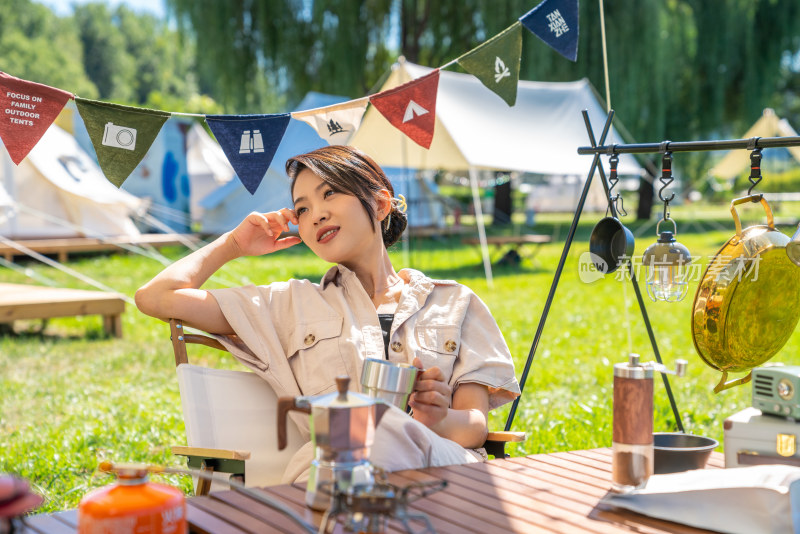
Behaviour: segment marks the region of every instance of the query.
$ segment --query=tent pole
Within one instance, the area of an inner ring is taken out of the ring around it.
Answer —
[[[401,139],[401,149],[403,164],[403,190],[410,195],[410,189],[407,150],[407,137],[403,136]],[[408,231],[404,232],[401,237],[403,254],[403,265],[413,268],[411,263],[410,246],[410,237],[411,231],[409,227]]]
[[[0,180],[0,189],[5,189],[11,200],[17,198],[17,193],[15,185],[15,167],[7,151],[3,149],[3,171],[2,180]],[[16,235],[18,232],[17,223],[18,225],[18,214],[13,211],[4,214],[5,220],[0,222],[7,222],[8,226],[8,235]]]
[[[520,381],[520,393],[524,390],[525,383],[548,316],[561,275],[584,207],[595,171],[599,163],[600,154],[596,153],[594,157],[570,227],[560,259],[539,322]],[[514,400],[505,425],[505,432],[510,430],[520,399],[521,395]],[[604,142],[609,132],[614,112],[612,110],[608,115],[600,139],[600,144]],[[584,116],[588,117],[587,110],[583,110]]]
[[[493,279],[491,263],[488,250],[488,245],[487,241],[478,185],[477,176],[477,171],[472,165],[469,169],[470,182],[471,186],[476,219],[478,228],[481,251],[487,284],[488,288],[493,289]]]

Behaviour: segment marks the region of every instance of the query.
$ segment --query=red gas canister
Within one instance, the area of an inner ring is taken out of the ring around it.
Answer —
[[[167,534],[187,532],[185,500],[183,493],[177,489],[163,484],[148,482],[148,467],[143,465],[117,464],[112,467],[118,478],[116,483],[91,491],[80,502],[78,512],[78,534]]]

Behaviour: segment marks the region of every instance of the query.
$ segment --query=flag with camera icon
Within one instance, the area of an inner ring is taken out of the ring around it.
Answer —
[[[206,121],[240,180],[250,194],[254,194],[264,177],[287,128],[291,114],[284,114],[236,115],[206,115]]]
[[[579,30],[578,0],[544,0],[518,20],[529,30],[564,57],[574,62],[577,58]]]
[[[98,162],[107,179],[119,188],[145,156],[164,124],[171,114],[163,111],[118,105],[75,97],[78,111],[84,122],[97,155]]]
[[[21,162],[38,142],[73,95],[66,91],[18,78],[0,71],[0,108],[4,109],[0,123],[0,136],[13,162],[18,166]]]
[[[465,70],[479,79],[481,83],[501,97],[510,106],[514,106],[516,99],[521,57],[522,39],[522,24],[517,22],[499,34],[458,58],[457,63]]]

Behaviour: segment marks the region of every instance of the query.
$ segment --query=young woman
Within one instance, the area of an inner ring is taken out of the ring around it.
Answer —
[[[368,156],[350,147],[333,145],[291,158],[287,163],[294,207],[267,213],[250,213],[238,227],[170,266],[137,291],[136,304],[142,312],[165,320],[178,317],[186,324],[218,335],[227,348],[241,361],[269,382],[278,395],[317,395],[335,390],[335,377],[344,373],[351,377],[351,389],[358,388],[364,358],[387,358],[391,361],[410,363],[424,370],[409,401],[413,416],[391,409],[380,422],[370,460],[389,470],[482,461],[481,452],[470,450],[481,446],[487,434],[487,412],[520,395],[510,353],[497,325],[484,303],[469,289],[453,281],[431,279],[412,268],[395,271],[387,252],[407,227],[403,208],[381,168]],[[224,264],[239,257],[274,253],[303,242],[321,259],[334,264],[318,284],[305,280],[292,280],[265,285],[215,290],[201,290],[203,283]],[[313,456],[310,445],[299,451],[284,477],[288,482],[302,477]],[[301,431],[309,440],[307,419],[295,418]],[[299,236],[282,237],[292,223],[299,227]]]

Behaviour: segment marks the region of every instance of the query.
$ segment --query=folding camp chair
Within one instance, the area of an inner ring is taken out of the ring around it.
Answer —
[[[295,424],[288,419],[288,446],[283,451],[277,451],[277,397],[267,382],[252,372],[215,369],[188,364],[187,343],[201,344],[224,351],[228,351],[219,341],[206,335],[185,333],[181,321],[173,319],[169,321],[177,371],[188,446],[173,446],[172,453],[187,456],[189,466],[209,472],[223,472],[249,486],[266,486],[279,484],[283,473],[291,457],[304,442]],[[484,447],[489,455],[502,458],[506,456],[504,448],[507,442],[524,442],[525,432],[490,432]],[[198,480],[195,494],[204,495],[211,489],[205,480]]]
[[[205,335],[184,333],[181,322],[173,319],[170,323],[172,344],[174,352],[186,432],[187,446],[173,446],[173,454],[188,456],[188,466],[208,472],[222,472],[248,486],[267,486],[280,484],[283,473],[291,457],[304,442],[297,427],[289,418],[287,422],[288,446],[280,452],[277,447],[277,396],[267,382],[252,372],[209,368],[189,364],[186,343],[201,344],[225,351],[225,347],[217,340]],[[196,495],[206,494],[212,487],[207,480],[199,479],[196,486]]]

